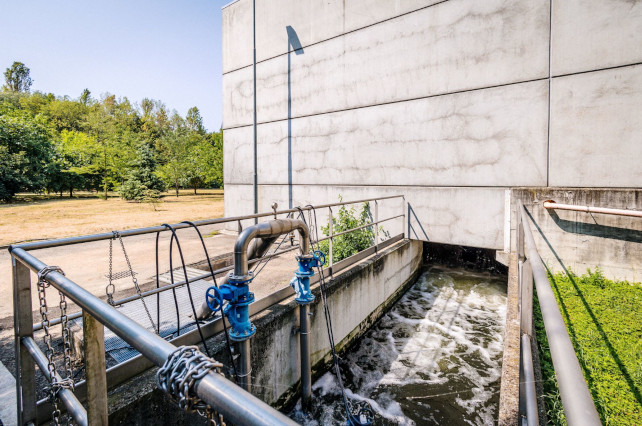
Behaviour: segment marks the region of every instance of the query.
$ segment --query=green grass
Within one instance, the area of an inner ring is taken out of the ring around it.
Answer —
[[[588,270],[586,275],[578,276],[571,272],[567,275],[560,273],[549,276],[550,281],[582,369],[602,422],[607,425],[642,425],[642,286],[638,283],[607,280],[598,269],[593,272]],[[545,401],[550,424],[566,425],[538,302],[535,302],[534,318],[540,353]]]

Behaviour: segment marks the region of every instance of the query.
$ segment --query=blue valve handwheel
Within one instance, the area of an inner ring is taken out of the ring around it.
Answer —
[[[213,286],[208,288],[206,292],[206,302],[208,306],[212,312],[216,312],[222,308],[223,302],[223,297],[221,291],[216,287]]]
[[[326,262],[326,258],[324,253],[322,251],[318,250],[314,252],[314,256],[316,260],[320,262],[321,266],[324,266]]]

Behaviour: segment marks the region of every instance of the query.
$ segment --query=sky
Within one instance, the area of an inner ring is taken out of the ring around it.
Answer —
[[[0,0],[0,26],[2,33],[0,40],[0,71],[4,72],[15,61],[23,62],[31,70],[30,75],[33,80],[32,90],[77,98],[87,87],[96,98],[108,92],[119,97],[126,97],[133,103],[138,103],[145,97],[162,100],[171,112],[173,108],[183,117],[191,106],[199,107],[206,128],[211,131],[219,130],[222,122],[221,9],[230,0],[127,0],[76,1],[66,0]]]

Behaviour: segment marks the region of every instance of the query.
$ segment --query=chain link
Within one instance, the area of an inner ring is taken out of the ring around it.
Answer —
[[[197,412],[208,419],[208,423],[212,425],[225,425],[223,417],[198,397],[193,390],[194,383],[206,376],[212,370],[221,375],[222,364],[207,357],[194,346],[181,346],[175,350],[157,373],[157,382],[159,387],[186,412]]]
[[[142,295],[142,291],[141,290],[134,272],[133,271],[130,260],[126,251],[122,237],[118,231],[113,231],[113,238],[108,241],[110,241],[109,256],[109,283],[106,288],[109,305],[114,305],[113,296],[116,287],[113,283],[113,250],[112,243],[114,239],[118,238],[124,256],[126,261],[129,272],[132,278],[132,282],[135,288],[137,294],[142,303],[148,317],[153,328],[156,329],[156,325],[153,320],[147,305]]]
[[[50,323],[48,317],[48,308],[46,298],[46,289],[50,285],[46,279],[46,275],[50,272],[55,271],[63,275],[64,273],[60,267],[54,266],[46,266],[38,272],[38,287],[39,311],[41,316],[44,333],[43,339],[46,346],[45,354],[48,361],[47,369],[51,380],[51,384],[48,388],[49,393],[48,398],[53,406],[52,417],[54,424],[59,425],[60,423],[61,411],[59,407],[59,399],[58,395],[61,389],[74,389],[73,373],[71,366],[71,351],[70,332],[68,322],[66,296],[61,292],[59,292],[60,298],[59,306],[61,311],[61,318],[63,345],[63,366],[65,370],[66,377],[62,379],[58,377],[57,371],[54,359],[54,350],[52,344],[52,337],[49,329]]]
[[[114,237],[109,240],[109,283],[106,287],[107,301],[110,305],[114,305],[113,295],[115,291],[115,286],[113,283],[113,241],[115,237],[116,233],[114,230]]]

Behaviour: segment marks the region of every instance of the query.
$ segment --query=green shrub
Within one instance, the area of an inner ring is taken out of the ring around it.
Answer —
[[[375,236],[374,225],[333,238],[333,262],[337,262],[368,248],[374,244]],[[358,212],[354,206],[349,208],[343,206],[339,209],[337,217],[332,216],[333,235],[344,231],[362,226],[372,222],[372,218],[369,203],[365,201]],[[319,248],[326,256],[329,261],[329,240],[325,240],[319,244]],[[321,230],[325,236],[329,236],[329,224],[326,226],[321,226]]]
[[[579,361],[602,422],[607,425],[642,425],[642,287],[640,283],[606,280],[599,268],[579,277],[575,273],[550,275],[549,278]],[[535,302],[534,319],[540,353],[545,401],[550,424],[566,425],[542,319],[538,308],[539,304]]]

